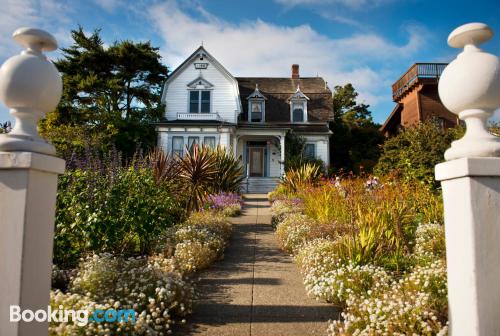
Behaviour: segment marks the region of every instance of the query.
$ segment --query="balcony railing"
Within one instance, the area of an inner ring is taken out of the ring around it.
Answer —
[[[396,82],[392,85],[393,99],[396,100],[408,89],[414,85],[418,80],[420,78],[431,78],[439,79],[444,69],[448,64],[444,63],[416,63]]]
[[[218,120],[220,119],[218,114],[216,113],[178,113],[177,115],[177,119],[180,120]]]

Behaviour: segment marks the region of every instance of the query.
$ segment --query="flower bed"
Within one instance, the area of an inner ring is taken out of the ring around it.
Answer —
[[[303,275],[307,292],[314,297],[343,307],[342,319],[329,322],[328,335],[447,335],[447,300],[444,233],[442,222],[442,207],[439,195],[420,185],[402,184],[395,180],[370,178],[369,180],[355,179],[342,180],[337,178],[311,184],[293,192],[281,185],[273,194],[272,214],[276,225],[276,237],[283,250],[294,255]]]
[[[240,195],[235,193],[229,193],[221,192],[223,193],[209,195],[207,201],[207,207],[213,210],[222,212],[226,216],[232,217],[237,216],[241,213],[243,201]]]
[[[49,327],[49,335],[165,335],[171,333],[174,325],[185,322],[185,317],[191,312],[194,295],[192,280],[194,274],[222,257],[225,246],[231,234],[231,225],[222,212],[202,211],[191,215],[186,221],[167,232],[158,242],[155,254],[132,257],[125,257],[108,254],[94,254],[81,260],[76,270],[71,275],[55,269],[55,280],[63,281],[59,278],[70,278],[64,292],[58,289],[51,292],[51,306],[57,310],[61,306],[68,309],[81,309],[91,313],[97,309],[134,309],[136,323],[101,322],[103,323],[90,322],[87,326],[80,326],[72,321],[64,323],[52,322]]]

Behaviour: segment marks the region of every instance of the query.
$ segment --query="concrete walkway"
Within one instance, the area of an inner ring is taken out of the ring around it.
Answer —
[[[247,195],[243,215],[233,220],[234,226],[233,235],[223,261],[219,262],[202,274],[198,287],[200,295],[193,314],[188,320],[188,326],[178,333],[186,335],[241,336],[285,336],[326,335],[327,321],[338,317],[340,311],[331,305],[318,302],[306,296],[301,276],[291,257],[287,256],[278,248],[270,222],[269,204],[265,195]]]

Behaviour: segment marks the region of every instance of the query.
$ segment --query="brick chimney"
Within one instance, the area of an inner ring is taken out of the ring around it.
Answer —
[[[292,71],[291,78],[294,79],[298,79],[300,78],[299,73],[299,64],[293,64],[292,67]]]

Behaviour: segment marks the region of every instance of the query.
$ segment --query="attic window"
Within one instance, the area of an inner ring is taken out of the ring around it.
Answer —
[[[298,85],[296,92],[289,98],[291,122],[308,122],[307,107],[307,101],[310,99],[301,91]]]
[[[263,101],[253,101],[249,104],[251,105],[251,122],[262,122],[263,118]]]
[[[259,90],[257,83],[254,92],[247,97],[248,103],[248,122],[258,122],[260,123],[265,121],[265,101],[267,99]]]
[[[304,122],[304,102],[292,102],[292,122]]]

